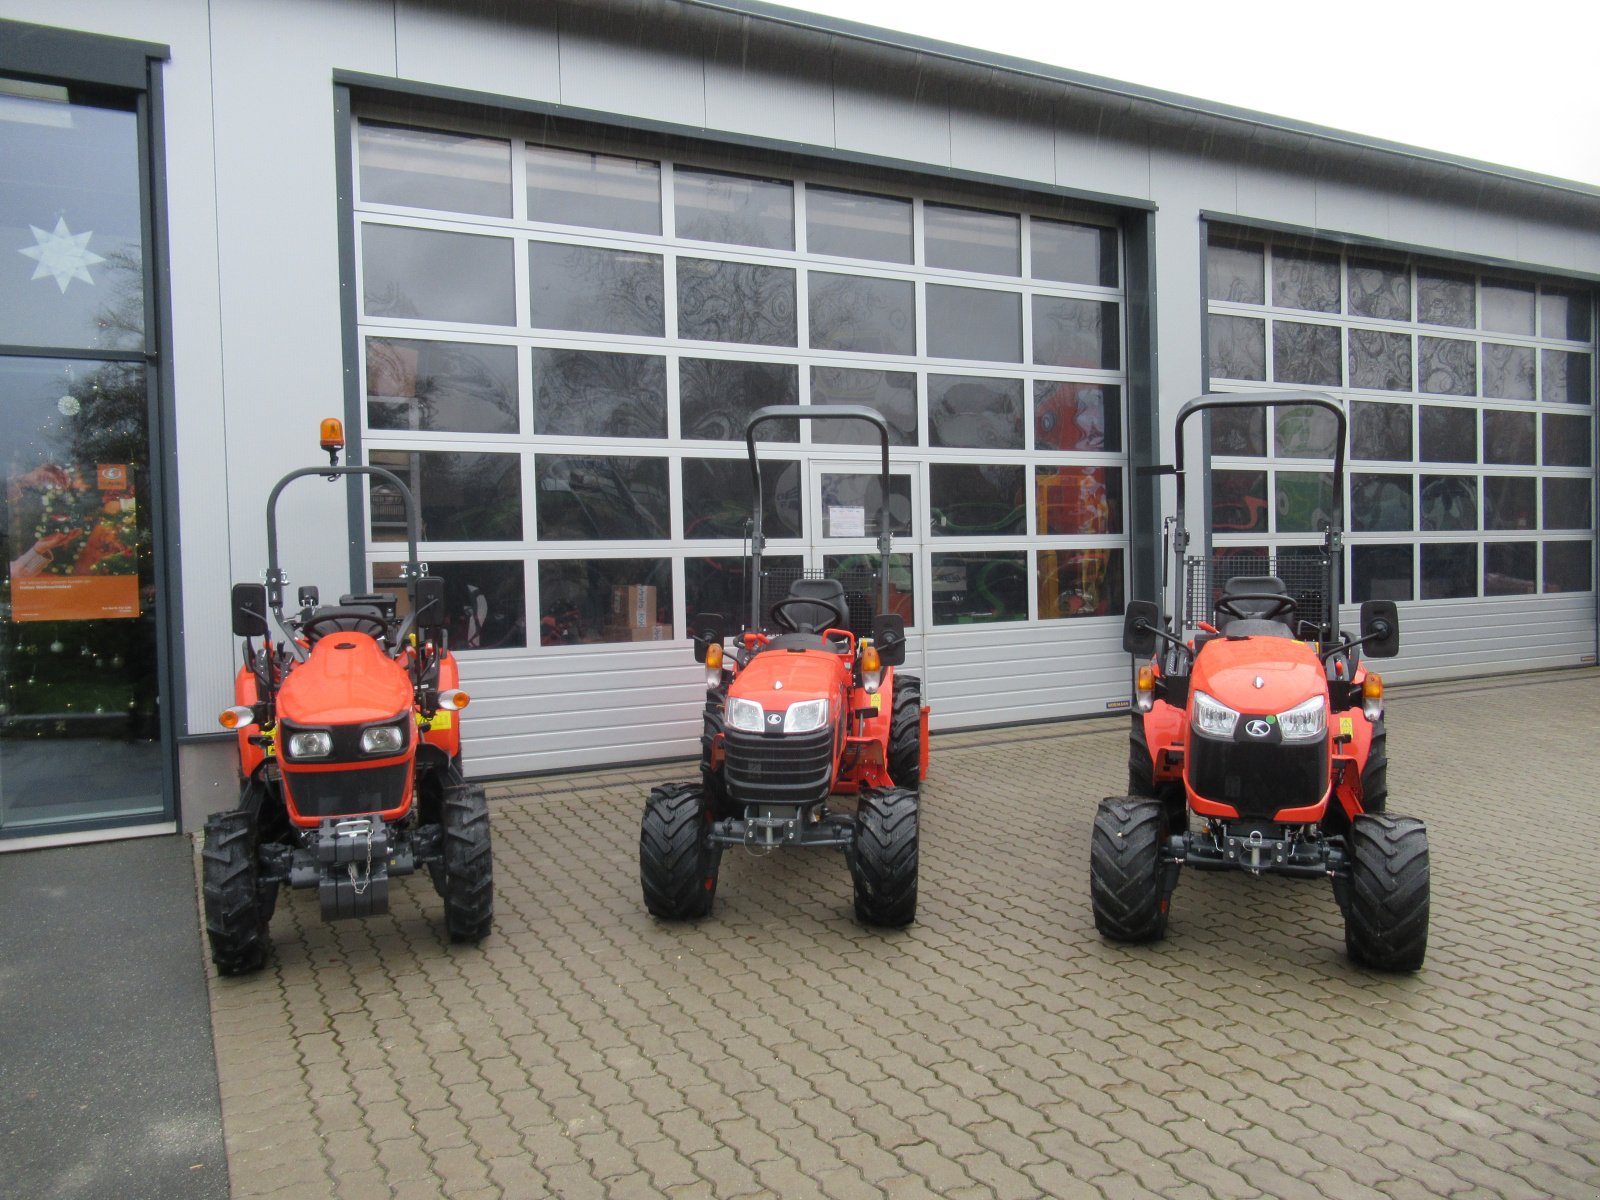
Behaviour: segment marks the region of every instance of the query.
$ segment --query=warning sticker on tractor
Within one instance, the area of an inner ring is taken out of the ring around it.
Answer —
[[[1340,737],[1353,737],[1353,719],[1347,715],[1340,718]]]

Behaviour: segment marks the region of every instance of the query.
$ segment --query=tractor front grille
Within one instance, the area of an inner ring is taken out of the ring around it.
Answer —
[[[806,804],[821,801],[831,792],[835,730],[830,726],[811,733],[769,736],[732,730],[725,731],[725,779],[729,796],[738,804]]]
[[[392,765],[312,772],[282,769],[282,780],[296,811],[303,817],[325,818],[370,814],[395,810],[404,803],[410,762],[401,762]]]
[[[1219,740],[1194,734],[1191,738],[1187,769],[1190,785],[1203,798],[1233,806],[1242,818],[1272,819],[1281,809],[1302,808],[1318,803],[1329,785],[1328,743],[1324,738],[1309,744],[1254,744]]]

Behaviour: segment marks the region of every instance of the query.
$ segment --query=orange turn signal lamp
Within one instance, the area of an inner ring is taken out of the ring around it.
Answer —
[[[863,690],[869,694],[876,693],[882,684],[882,667],[881,656],[877,648],[870,639],[862,639],[859,658],[859,665]]]
[[[1384,688],[1382,676],[1376,673],[1368,673],[1362,683],[1362,697],[1363,715],[1370,721],[1375,721],[1381,718],[1383,710],[1383,696]]]
[[[452,711],[458,711],[467,707],[470,702],[470,695],[462,689],[447,689],[440,692],[438,702],[440,708]]]
[[[1153,708],[1156,687],[1154,667],[1150,664],[1143,664],[1138,669],[1135,682],[1134,707],[1139,712],[1143,713],[1150,712]]]
[[[256,719],[254,711],[250,706],[232,706],[219,714],[219,722],[225,729],[236,730],[255,723]]]
[[[724,649],[720,641],[707,646],[703,663],[705,670],[706,689],[713,691],[719,689],[722,683],[722,672],[724,660]]]

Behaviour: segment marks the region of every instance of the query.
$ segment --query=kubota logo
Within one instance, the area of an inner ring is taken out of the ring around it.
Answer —
[[[783,713],[773,712],[766,714],[766,723],[770,726],[778,726],[782,724],[783,718]]]
[[[1268,721],[1261,719],[1253,719],[1245,722],[1244,729],[1249,736],[1258,738],[1268,736],[1271,731],[1271,725]]]

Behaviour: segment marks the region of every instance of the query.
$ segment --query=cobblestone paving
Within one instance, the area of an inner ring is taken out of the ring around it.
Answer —
[[[853,923],[848,872],[836,851],[725,856],[714,915],[693,925],[661,925],[643,911],[637,881],[638,817],[650,783],[693,776],[692,763],[492,784],[498,925],[482,948],[448,946],[426,876],[397,881],[389,917],[326,926],[312,891],[285,894],[273,925],[276,958],[256,977],[210,981],[233,1195],[307,1197],[894,1197],[1338,1197],[1591,1197],[1600,1192],[1600,922],[1593,843],[1600,825],[1600,670],[1401,689],[1389,699],[1391,811],[1424,817],[1432,839],[1433,923],[1427,965],[1414,977],[1381,977],[1348,965],[1337,907],[1326,883],[1185,872],[1166,942],[1119,948],[1094,933],[1087,892],[1088,836],[1097,799],[1125,788],[1126,718],[936,736],[924,795],[920,919],[907,931],[875,932]]]

